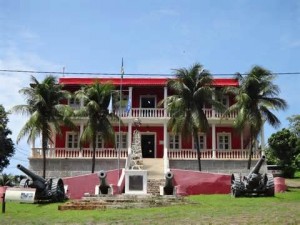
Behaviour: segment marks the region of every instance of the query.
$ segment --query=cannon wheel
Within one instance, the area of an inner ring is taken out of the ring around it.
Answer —
[[[25,188],[27,188],[29,184],[30,180],[30,179],[25,178],[21,180],[19,186]]]
[[[265,195],[268,196],[273,197],[275,195],[274,186],[274,178],[272,174],[268,173],[266,175],[267,179],[266,186],[266,190]]]
[[[64,185],[62,179],[55,178],[53,179],[52,180],[51,188],[52,198],[54,202],[60,202],[65,200],[65,194]]]
[[[233,197],[239,197],[243,194],[241,193],[243,188],[242,186],[241,179],[239,175],[240,174],[232,174],[231,179],[231,193]]]

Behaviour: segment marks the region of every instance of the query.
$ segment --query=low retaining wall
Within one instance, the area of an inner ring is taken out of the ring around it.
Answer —
[[[100,184],[100,180],[98,176],[98,172],[93,174],[83,175],[80,176],[70,177],[63,178],[64,185],[68,185],[67,194],[70,199],[80,199],[85,195],[83,194],[88,193],[94,195],[95,193],[95,186]],[[114,188],[117,188],[118,178],[118,170],[114,170],[110,171],[106,171],[107,173],[107,178],[106,176],[107,182],[108,184],[112,184]],[[121,169],[120,171],[120,175],[122,173]]]
[[[171,169],[174,174],[174,183],[177,187],[177,194],[182,195],[187,195],[210,194],[229,194],[231,191],[231,175],[227,174],[211,173],[202,172],[198,171],[185,170]],[[285,183],[285,179],[280,177],[275,177],[274,180],[275,189],[275,193],[283,192],[287,190],[287,187]]]
[[[197,171],[183,170],[173,169],[171,170],[174,174],[174,183],[177,187],[177,194],[182,195],[187,195],[208,194],[229,194],[231,189],[231,175],[225,174],[208,173]]]

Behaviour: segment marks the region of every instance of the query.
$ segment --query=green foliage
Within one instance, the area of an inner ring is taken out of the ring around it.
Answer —
[[[296,135],[289,130],[287,129],[282,129],[282,130],[277,132],[277,133],[272,134],[268,141],[268,143],[270,147],[270,154],[275,157],[279,159],[279,165],[283,166],[283,170],[285,178],[286,177],[293,177],[295,172],[297,168],[297,164],[299,163],[299,149],[297,149],[297,141],[298,139]]]
[[[115,138],[114,140],[115,134],[111,121],[120,119],[112,113],[109,113],[108,108],[111,97],[114,89],[113,85],[108,83],[102,84],[97,82],[92,85],[82,87],[82,89],[75,92],[75,98],[83,100],[84,106],[78,110],[75,111],[75,116],[80,117],[87,117],[87,124],[80,138],[81,144],[86,143],[91,143],[93,149],[92,164],[92,168],[91,172],[94,173],[95,165],[95,159],[96,143],[97,135],[101,133],[101,137],[106,143],[110,143],[114,144]]]
[[[14,112],[29,115],[30,117],[21,130],[17,138],[17,141],[26,136],[28,136],[28,142],[33,142],[36,138],[41,136],[42,141],[43,159],[43,178],[46,174],[46,153],[49,142],[54,142],[51,140],[54,131],[60,134],[60,127],[64,124],[72,128],[75,127],[70,118],[72,114],[71,108],[66,105],[61,104],[61,101],[70,98],[70,93],[62,89],[62,86],[58,84],[56,78],[50,75],[45,78],[41,83],[35,77],[31,77],[32,82],[29,87],[25,87],[19,91],[26,99],[26,104],[14,106],[12,110]]]
[[[169,79],[167,85],[174,94],[166,98],[167,104],[167,108],[170,115],[170,119],[168,122],[168,128],[175,134],[180,134],[184,137],[189,137],[193,135],[197,148],[199,170],[201,170],[200,152],[198,136],[198,132],[206,132],[209,127],[208,121],[204,112],[203,109],[206,105],[211,105],[215,108],[220,110],[225,107],[219,102],[213,99],[214,90],[212,86],[213,82],[213,79],[210,73],[206,70],[204,70],[202,65],[198,64],[194,64],[190,69],[183,68],[175,70],[176,79]]]
[[[267,162],[268,165],[278,165],[280,164],[280,160],[273,154],[272,149],[268,148],[266,148],[265,151]]]
[[[292,132],[296,134],[299,139],[300,137],[300,115],[294,115],[292,116],[287,118],[290,123],[290,128]],[[300,145],[299,143],[298,145]]]
[[[267,121],[271,126],[278,127],[281,123],[274,113],[270,110],[284,110],[287,106],[286,101],[278,97],[279,93],[279,87],[273,83],[275,76],[270,71],[258,66],[254,66],[249,72],[247,76],[243,77],[239,74],[237,76],[240,82],[240,87],[231,87],[227,88],[227,93],[232,93],[235,97],[235,102],[225,113],[236,111],[238,112],[237,116],[234,122],[234,127],[240,131],[250,126],[250,150],[248,164],[248,169],[250,169],[252,152],[254,143],[265,121]]]
[[[6,168],[9,164],[9,158],[13,156],[15,151],[14,143],[13,142],[11,138],[8,136],[12,134],[11,130],[7,128],[7,124],[9,121],[7,115],[7,113],[2,105],[0,105],[0,172],[2,172],[4,168]]]

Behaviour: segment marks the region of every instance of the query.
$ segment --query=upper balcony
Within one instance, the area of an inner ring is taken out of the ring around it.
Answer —
[[[116,115],[120,116],[122,118],[132,117],[135,118],[165,118],[170,116],[164,108],[132,108],[129,112],[125,110],[126,109],[120,111],[118,110],[115,111]],[[234,112],[231,113],[225,117],[224,118],[222,113],[210,108],[204,108],[203,110],[208,120],[213,119],[232,119],[236,118],[237,114],[238,113]]]

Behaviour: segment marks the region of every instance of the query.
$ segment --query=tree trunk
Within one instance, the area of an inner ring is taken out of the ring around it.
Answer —
[[[250,146],[249,155],[247,169],[250,170],[251,166],[252,157],[253,147],[253,139],[252,128],[250,128]]]
[[[194,135],[194,139],[196,142],[197,157],[198,161],[198,166],[200,172],[201,170],[201,155],[199,143],[199,140],[197,136],[197,131],[194,131],[193,134]]]
[[[92,169],[91,173],[94,173],[95,169],[95,157],[96,143],[96,139],[95,141],[96,137],[93,137],[92,145],[93,147],[92,164]]]
[[[42,132],[42,145],[43,161],[43,175],[42,173],[43,178],[46,178],[46,153],[48,146],[47,147],[48,140],[47,133],[44,129]]]

